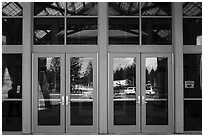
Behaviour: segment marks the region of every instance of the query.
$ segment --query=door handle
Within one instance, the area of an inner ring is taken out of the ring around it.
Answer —
[[[144,96],[142,96],[142,105],[146,104],[147,103]]]
[[[140,97],[139,95],[136,103],[137,104],[141,105],[140,104]]]
[[[67,106],[71,104],[70,103],[67,95],[66,98],[66,104]]]
[[[64,105],[64,95],[63,97],[62,95],[61,100],[59,103],[63,105]]]
[[[144,96],[142,96],[142,105],[146,104],[147,103]]]

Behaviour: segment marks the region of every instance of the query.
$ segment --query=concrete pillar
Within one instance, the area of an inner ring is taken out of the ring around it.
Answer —
[[[23,5],[23,46],[22,51],[23,49],[22,56],[22,97],[23,101],[22,102],[22,132],[26,134],[28,134],[32,132],[31,119],[32,121],[32,105],[31,107],[32,101],[32,59],[32,34],[33,22],[32,20],[33,16],[32,12],[33,10],[32,3],[30,2],[24,2]]]
[[[98,58],[99,57],[98,61],[99,67],[98,71],[99,73],[98,77],[99,81],[98,83],[99,87],[99,92],[98,96],[99,102],[99,125],[99,130],[98,132],[102,134],[106,134],[107,132],[108,107],[107,108],[108,96],[108,51],[107,53],[108,45],[108,3],[103,2],[99,2],[98,5],[98,38],[99,54]]]
[[[174,79],[175,91],[174,97],[175,99],[175,132],[178,133],[183,133],[184,129],[184,112],[183,87],[183,13],[183,8],[182,3],[178,2],[173,2],[172,5],[172,17],[173,15],[172,24],[172,30],[174,53],[174,75],[175,81]]]

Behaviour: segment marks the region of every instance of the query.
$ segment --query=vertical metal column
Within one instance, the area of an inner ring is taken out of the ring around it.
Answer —
[[[32,108],[31,103],[32,105],[32,95],[31,97],[32,91],[32,29],[33,25],[32,18],[33,17],[32,10],[32,3],[30,2],[24,2],[23,5],[23,43],[22,66],[22,101],[22,132],[28,134],[32,132],[31,124],[32,116],[31,117]]]
[[[175,72],[174,76],[175,80],[174,79],[175,85],[175,92],[174,96],[175,100],[175,132],[178,133],[183,133],[184,129],[184,120],[183,93],[183,16],[182,3],[177,2],[173,2],[175,3],[172,3],[172,14],[173,18],[172,20],[172,24],[173,30],[172,28],[173,33],[173,37],[174,55],[174,64],[175,68],[174,72]]]
[[[107,105],[108,99],[108,51],[107,53],[108,47],[108,9],[107,4],[109,3],[103,2],[99,2],[98,5],[98,39],[99,53],[99,57],[98,61],[99,67],[98,68],[99,76],[98,74],[99,81],[98,86],[99,84],[99,91],[98,95],[99,103],[99,110],[98,108],[99,114],[99,130],[98,132],[103,134],[107,133],[107,117],[108,109]]]

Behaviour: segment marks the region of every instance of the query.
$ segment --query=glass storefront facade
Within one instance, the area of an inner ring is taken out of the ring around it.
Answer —
[[[98,133],[129,133],[135,130],[140,133],[153,132],[160,133],[164,128],[169,129],[170,134],[177,133],[202,132],[202,53],[201,49],[202,43],[202,2],[185,2],[181,3],[161,2],[109,2],[105,3],[97,2],[35,2],[31,3],[17,2],[2,2],[2,131],[7,132],[13,131],[23,133],[43,133],[53,132],[58,129],[62,133],[77,132]],[[182,64],[181,68],[183,76],[183,91],[177,91],[177,87],[173,83],[175,79],[173,70],[177,71],[177,65],[173,65],[178,59],[172,54],[182,54]],[[23,60],[26,59],[28,54],[33,56],[30,60],[31,74],[27,74],[30,78],[32,87],[27,91],[23,88],[25,84],[24,64]],[[32,128],[23,127],[27,121],[22,119],[26,110],[24,107],[27,102],[32,110],[28,112],[31,116],[29,121],[34,120],[33,122],[28,123]],[[182,35],[183,48],[177,53],[174,49],[178,42],[174,38],[179,35]],[[181,95],[183,107],[179,109],[184,113],[177,113],[176,103],[177,98],[177,94]],[[175,129],[177,122],[171,123],[172,117],[174,122],[179,118],[183,119],[183,129]],[[31,24],[29,30],[25,30],[30,17]],[[176,31],[174,26],[181,26],[183,31]],[[30,100],[24,96],[24,93],[32,95]],[[107,70],[102,70],[101,63],[106,65]],[[31,51],[26,50],[25,46],[31,46]],[[174,10],[183,11],[177,15]],[[184,23],[176,22],[178,17]],[[29,12],[31,16],[27,16],[24,12]],[[106,83],[106,87],[101,87],[102,83]],[[31,45],[24,45],[30,40]],[[102,105],[104,100],[108,105]],[[29,35],[31,39],[24,39]],[[123,126],[123,130],[117,127]],[[99,79],[103,76],[106,79]],[[103,19],[103,22],[98,20]]]

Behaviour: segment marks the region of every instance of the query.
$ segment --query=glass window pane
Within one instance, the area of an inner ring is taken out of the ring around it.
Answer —
[[[169,2],[142,2],[141,5],[141,12],[143,13],[140,13],[144,16],[171,16],[171,3]]]
[[[113,61],[113,74],[114,79],[113,84],[113,96],[114,94],[113,101],[113,105],[114,111],[113,109],[114,121],[114,125],[136,125],[136,58],[114,58]]]
[[[22,129],[22,105],[21,101],[22,95],[22,55],[20,54],[3,54],[2,57],[2,131],[21,131]]]
[[[93,45],[97,45],[97,38],[98,34],[97,27],[97,18],[68,18],[67,21],[67,44],[85,44],[85,45],[89,44]]]
[[[168,125],[168,59],[165,57],[157,57],[153,58],[146,58],[146,103],[147,101],[146,108],[146,124],[149,125]]]
[[[2,2],[2,16],[22,16],[23,14],[23,3],[21,2]]]
[[[35,2],[34,5],[34,16],[63,16],[65,12],[65,3],[63,2]]]
[[[18,18],[14,19],[8,18],[3,18],[2,21],[2,45],[22,45],[22,19]]]
[[[171,19],[162,19],[156,18],[158,19],[153,19],[147,18],[149,19],[142,19],[142,44],[164,45],[168,45],[172,44],[172,27]]]
[[[109,44],[139,44],[139,19],[127,18],[109,18]]]
[[[37,96],[38,101],[37,105],[38,111],[38,125],[60,125],[60,101],[61,91],[60,82],[61,84],[60,77],[60,70],[61,62],[60,57],[42,57],[38,58],[38,92],[38,98]]]
[[[183,5],[183,16],[202,16],[202,2],[184,2]]]
[[[202,68],[201,55],[199,54],[184,54],[184,98],[202,98],[202,88],[201,90],[202,84]]]
[[[21,93],[22,87],[22,55],[20,54],[3,54],[2,57],[2,99],[17,99],[22,98],[22,91]]]
[[[138,16],[139,14],[139,2],[109,2],[108,13],[109,16]]]
[[[72,57],[70,60],[71,64],[71,72],[70,70],[71,77],[70,75],[71,83],[71,87],[70,91],[71,91],[70,95],[71,101],[71,125],[81,125],[85,126],[89,125],[93,125],[93,92],[95,92],[93,89],[93,59],[91,58],[76,57]]]
[[[97,16],[97,2],[68,2],[67,5],[67,15],[70,16]]]
[[[185,100],[184,103],[184,131],[202,131],[202,100]]]
[[[22,131],[22,101],[15,101],[9,100],[11,101],[6,101],[2,100],[2,131]]]
[[[182,44],[187,45],[202,45],[202,18],[197,18],[195,19],[184,19],[183,22],[183,41],[184,43]]]
[[[53,18],[35,18],[34,21],[34,44],[37,45],[45,45],[64,44],[64,19],[60,18],[55,19]]]

